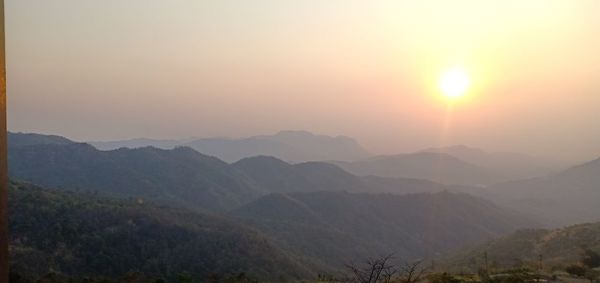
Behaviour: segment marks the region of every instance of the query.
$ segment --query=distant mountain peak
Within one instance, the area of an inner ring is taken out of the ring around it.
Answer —
[[[8,158],[11,165],[9,172],[11,177],[22,180],[26,180],[47,186],[75,190],[83,189],[117,197],[142,197],[155,200],[159,199],[169,204],[182,206],[198,210],[205,210],[221,211],[248,201],[252,197],[260,195],[259,189],[254,186],[246,176],[220,159],[202,154],[188,147],[179,147],[172,149],[161,149],[150,146],[132,149],[124,148],[107,151],[101,151],[86,143],[73,143],[65,145],[45,144],[12,147],[9,151]]]
[[[457,144],[459,145],[454,145],[438,147],[433,147],[421,150],[418,152],[439,152],[453,154],[451,153],[462,154],[483,154],[481,155],[488,153],[484,150],[479,148],[469,146],[462,144]]]
[[[599,167],[600,169],[600,158],[598,158],[593,160],[577,165],[572,167],[567,170],[568,171],[576,170],[580,169],[589,168],[594,168]]]
[[[483,167],[477,166],[447,153],[441,152],[415,152],[417,153],[402,154],[385,156],[378,156],[354,162],[332,162],[349,172],[361,176],[367,176],[371,175],[375,176],[397,178],[410,178],[425,179],[445,184],[468,185],[472,185],[479,186],[493,183],[499,178],[494,172],[490,171]]]
[[[344,135],[331,136],[327,135],[320,134],[316,134],[309,131],[303,130],[282,130],[271,136],[288,137],[294,137],[315,138],[325,138],[341,140],[345,140],[349,141],[356,142],[354,139],[348,136]],[[268,135],[263,135],[266,136],[270,136]]]
[[[275,136],[316,136],[316,135],[308,131],[304,130],[281,130],[276,133]]]
[[[30,133],[14,132],[8,132],[8,146],[26,146],[30,145],[51,144],[58,144],[58,145],[75,143],[75,142],[62,136],[45,134]]]
[[[450,155],[469,163],[496,173],[501,178],[496,181],[505,181],[535,177],[545,175],[563,169],[565,165],[561,162],[545,158],[532,156],[525,154],[510,152],[489,152],[479,148],[472,147],[465,145],[453,145],[444,147],[430,148],[419,151],[420,152],[425,152],[442,153]]]
[[[334,137],[325,135],[318,135],[302,130],[284,130],[271,135],[260,135],[243,138],[228,138],[216,137],[195,139],[175,140],[133,139],[123,141],[101,142],[91,142],[96,148],[103,150],[109,150],[122,147],[135,148],[147,146],[152,146],[165,149],[169,149],[179,146],[188,146],[201,153],[217,157],[227,162],[234,162],[244,158],[260,155],[266,155],[273,156],[286,161],[295,162],[331,160],[356,160],[367,157],[369,153],[357,142],[353,139],[343,136]]]
[[[257,155],[259,156],[248,157],[241,159],[234,163],[234,164],[253,163],[263,163],[263,164],[267,163],[280,165],[284,165],[291,166],[290,164],[282,160],[272,156],[262,155]]]

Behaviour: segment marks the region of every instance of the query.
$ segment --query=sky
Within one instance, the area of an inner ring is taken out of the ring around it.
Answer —
[[[399,153],[433,146],[465,144],[495,151],[515,151],[570,160],[589,160],[600,156],[600,1],[521,1],[461,1],[264,0],[246,1],[220,0],[127,0],[6,0],[6,15],[8,122],[10,131],[36,132],[59,134],[79,141],[123,139],[139,137],[170,138],[225,136],[236,137],[272,133],[282,130],[306,130],[321,134],[352,136],[373,153]],[[468,74],[471,84],[465,96],[453,101],[443,98],[438,86],[439,77],[446,71],[458,66]]]

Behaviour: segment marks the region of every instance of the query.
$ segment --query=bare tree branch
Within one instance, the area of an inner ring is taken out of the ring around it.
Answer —
[[[423,266],[422,265],[423,260],[421,260],[410,263],[407,263],[403,264],[400,268],[401,277],[401,281],[404,283],[414,283],[420,281],[424,273],[426,272],[427,268]]]
[[[380,258],[370,258],[366,260],[364,266],[359,266],[353,263],[345,265],[347,269],[349,269],[352,276],[349,280],[349,282],[362,283],[380,283],[378,282],[388,283],[392,280],[397,272],[397,270],[394,266],[390,264],[390,261],[393,257],[393,253],[388,255]]]

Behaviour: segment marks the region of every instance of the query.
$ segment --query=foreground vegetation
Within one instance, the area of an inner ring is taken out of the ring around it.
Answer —
[[[571,264],[564,270],[557,270],[549,271],[542,268],[533,269],[525,266],[521,267],[490,272],[487,268],[481,268],[477,274],[461,273],[451,273],[432,270],[421,261],[407,262],[400,264],[394,264],[392,255],[376,258],[370,258],[360,264],[346,264],[347,271],[345,276],[337,277],[319,275],[317,279],[309,280],[295,280],[289,281],[282,279],[275,281],[271,280],[267,281],[254,280],[243,273],[227,276],[213,274],[203,277],[195,277],[189,273],[185,272],[179,274],[168,282],[191,283],[195,282],[218,283],[291,282],[338,283],[415,283],[419,282],[440,283],[457,283],[466,282],[497,283],[568,282],[581,283],[585,282],[594,283],[600,282],[600,255],[587,249],[582,255],[581,260]],[[168,281],[164,279],[158,279],[139,272],[130,272],[119,278],[115,279],[92,277],[70,277],[54,273],[48,274],[38,279],[23,276],[14,272],[10,274],[12,283],[30,283],[37,282],[60,283],[64,282],[75,283],[81,282],[92,283],[135,283],[150,282],[159,283]]]
[[[114,200],[76,193],[52,191],[21,183],[12,183],[9,195],[10,211],[10,236],[11,270],[23,278],[40,278],[49,273],[55,273],[54,279],[63,276],[80,278],[104,276],[113,279],[133,274],[141,273],[150,278],[161,278],[171,281],[178,279],[183,272],[194,278],[205,278],[218,274],[231,276],[246,272],[250,276],[257,279],[274,278],[303,278],[312,276],[312,274],[262,237],[258,232],[220,217],[188,212],[184,210],[156,206],[139,200]]]
[[[302,260],[270,244],[270,239],[257,231],[222,217],[203,214],[149,204],[139,199],[119,200],[102,198],[94,195],[43,189],[32,185],[12,182],[10,191],[11,267],[11,282],[261,282],[302,282],[305,278],[312,282],[394,282],[411,283],[425,281],[434,283],[453,282],[538,282],[545,281],[598,282],[600,262],[599,248],[600,224],[584,224],[556,230],[525,230],[464,252],[445,262],[406,262],[391,256],[352,263],[340,258],[340,265],[346,264],[343,271],[323,274],[323,270],[306,264],[306,258]],[[546,258],[534,256],[543,251]]]

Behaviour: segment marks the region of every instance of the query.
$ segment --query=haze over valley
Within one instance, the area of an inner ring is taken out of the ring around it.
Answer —
[[[0,48],[0,95],[0,122],[6,116],[6,145],[0,134],[0,218],[0,261],[0,283],[256,283],[261,282],[326,283],[600,283],[600,71],[600,1],[590,0],[455,0],[305,1],[273,0],[238,1],[220,0],[92,0],[0,0],[4,36]]]
[[[9,133],[9,171],[18,197],[33,197],[43,205],[53,206],[52,199],[58,198],[70,207],[73,201],[104,202],[115,197],[112,206],[122,202],[131,207],[131,212],[142,217],[169,219],[173,213],[186,213],[198,219],[216,214],[232,226],[219,233],[247,233],[234,225],[252,227],[256,237],[264,239],[273,250],[260,253],[278,253],[277,264],[285,265],[283,274],[300,278],[315,276],[320,273],[337,274],[343,270],[345,262],[393,251],[400,258],[407,260],[425,258],[438,259],[524,228],[552,228],[600,220],[597,202],[600,198],[597,160],[563,169],[542,159],[514,153],[491,153],[465,146],[429,149],[413,153],[385,156],[370,156],[354,139],[313,135],[308,132],[285,131],[275,135],[241,139],[225,145],[225,152],[237,152],[241,159],[228,163],[214,156],[205,155],[191,147],[213,139],[201,139],[168,144],[150,139],[121,142],[102,143],[102,151],[91,144],[76,142],[64,137],[35,134]],[[286,150],[267,155],[264,147],[251,147],[259,141],[270,141],[279,136]],[[33,255],[24,251],[19,254],[14,269],[42,276],[45,264],[35,270],[20,264]],[[174,220],[183,227],[196,227],[207,220]],[[269,278],[272,273],[258,265],[254,277]],[[301,161],[292,162],[279,159],[302,151]],[[82,247],[75,252],[79,258],[92,251]],[[16,213],[39,213],[16,206]],[[77,205],[64,212],[80,215]],[[188,266],[199,275],[205,274],[202,268]],[[33,239],[17,246],[39,245]],[[72,275],[94,275],[91,271],[77,272]],[[242,259],[242,267],[257,258]],[[339,156],[345,161],[330,160],[331,154]],[[510,171],[511,164],[520,166],[518,171]],[[67,267],[59,263],[59,268],[70,274]],[[48,246],[38,253],[51,253]],[[33,233],[23,226],[21,233]],[[172,259],[168,264],[184,264]],[[166,207],[180,207],[172,212]],[[97,209],[110,209],[103,204]],[[330,154],[327,148],[337,148]],[[158,249],[156,253],[169,252]],[[43,186],[39,188],[27,183]]]

